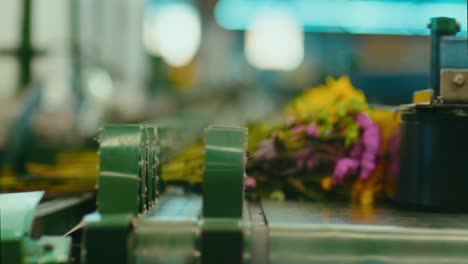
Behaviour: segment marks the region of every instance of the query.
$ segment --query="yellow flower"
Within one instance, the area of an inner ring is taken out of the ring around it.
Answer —
[[[326,191],[329,191],[332,187],[332,177],[330,176],[326,176],[328,177],[324,177],[321,181],[321,188]]]
[[[354,88],[347,76],[343,76],[336,80],[331,77],[326,78],[326,84],[311,88],[305,91],[291,102],[286,108],[284,112],[285,116],[293,116],[301,120],[313,113],[321,112],[338,114],[338,116],[342,116],[346,114],[346,109],[357,110],[363,110],[367,108],[367,104],[364,94],[360,91]],[[334,118],[332,117],[332,123]]]
[[[374,190],[372,188],[368,188],[364,190],[361,195],[360,202],[363,205],[368,205],[373,204],[374,200]]]

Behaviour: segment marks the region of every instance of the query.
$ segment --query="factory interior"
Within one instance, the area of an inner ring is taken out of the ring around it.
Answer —
[[[0,0],[0,263],[5,264],[143,264],[148,263],[245,264],[345,264],[468,264],[468,139],[468,0]]]

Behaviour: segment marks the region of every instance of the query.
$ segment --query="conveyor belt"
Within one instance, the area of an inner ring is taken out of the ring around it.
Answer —
[[[156,210],[149,211],[140,221],[135,231],[135,242],[133,254],[137,263],[187,263],[191,261],[196,253],[194,249],[195,246],[197,222],[201,211],[201,197],[197,196],[177,196],[173,197],[168,196],[162,197],[159,205]]]
[[[468,215],[455,215],[422,213],[402,211],[386,207],[372,209],[354,208],[348,204],[328,204],[293,202],[279,202],[265,201],[262,206],[268,223],[269,235],[269,263],[398,263],[468,263]]]

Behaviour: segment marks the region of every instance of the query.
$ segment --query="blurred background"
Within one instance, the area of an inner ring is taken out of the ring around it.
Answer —
[[[198,111],[207,115],[221,112],[241,116],[242,120],[261,120],[280,110],[282,104],[302,90],[323,82],[326,76],[349,75],[354,86],[364,91],[370,104],[395,105],[411,102],[412,91],[426,89],[428,81],[430,40],[426,25],[431,17],[448,16],[461,21],[462,35],[466,35],[467,23],[466,0],[456,0],[204,0],[1,0],[0,5],[0,162],[4,178],[14,175],[81,175],[97,173],[95,167],[89,168],[85,164],[95,164],[98,129],[104,123],[126,123],[169,118],[185,111]],[[8,189],[8,180],[2,180],[2,187]],[[69,163],[74,165],[75,171],[69,171]]]

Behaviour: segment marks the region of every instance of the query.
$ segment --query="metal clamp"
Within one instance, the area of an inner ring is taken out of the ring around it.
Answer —
[[[444,101],[451,102],[468,102],[468,70],[458,69],[443,69],[441,72],[441,96]]]

